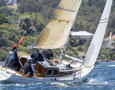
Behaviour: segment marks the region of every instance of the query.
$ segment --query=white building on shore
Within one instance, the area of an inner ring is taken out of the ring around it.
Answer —
[[[111,31],[110,34],[105,40],[105,42],[103,46],[105,48],[115,48],[115,34],[111,34],[113,33]]]
[[[94,35],[95,34],[90,33],[86,31],[79,31],[77,32],[71,31],[71,35],[74,36],[76,36],[79,40],[79,38],[84,39],[92,39]]]

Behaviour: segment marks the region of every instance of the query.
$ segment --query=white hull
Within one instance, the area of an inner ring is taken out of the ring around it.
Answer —
[[[79,71],[72,74],[72,75],[60,77],[31,77],[33,78],[24,77],[12,70],[4,68],[0,66],[0,81],[8,82],[15,83],[34,83],[47,82],[45,83],[52,81],[50,82],[55,81],[62,82],[66,81],[70,81],[73,80],[71,81],[75,80],[78,81],[82,79],[84,77],[92,70],[94,66],[90,67],[84,67]]]

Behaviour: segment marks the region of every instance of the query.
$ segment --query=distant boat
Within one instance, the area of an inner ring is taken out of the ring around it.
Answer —
[[[83,60],[81,60],[71,56],[65,54],[66,46],[68,43],[70,31],[77,15],[82,0],[61,0],[60,4],[59,4],[54,13],[54,16],[52,20],[50,20],[50,21],[43,30],[37,40],[32,47],[32,48],[49,49],[61,49],[62,53],[61,52],[60,58],[50,60],[45,58],[43,62],[38,61],[36,66],[35,68],[38,73],[37,74],[36,76],[34,73],[33,77],[30,78],[28,75],[24,75],[23,73],[19,72],[16,71],[4,66],[0,66],[0,81],[4,81],[20,83],[36,83],[40,82],[59,81],[80,80],[81,79],[90,73],[93,68],[99,53],[103,40],[106,29],[113,0],[107,0],[103,13],[97,28],[93,38],[86,54]],[[19,59],[23,66],[27,61],[27,57],[20,57],[20,59]],[[63,59],[63,56],[68,56],[66,57],[70,58],[70,62],[66,60]],[[75,60],[74,61],[72,64],[71,60]]]

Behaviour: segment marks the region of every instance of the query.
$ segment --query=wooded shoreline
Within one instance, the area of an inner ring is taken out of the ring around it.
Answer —
[[[22,36],[24,39],[25,40],[21,43],[23,44],[19,46],[18,51],[22,51],[27,53],[31,53],[34,51],[28,49],[27,47],[32,45],[36,39],[40,34],[40,33],[42,30],[47,24],[52,17],[55,10],[60,1],[61,0],[17,0],[17,7],[9,7],[13,5],[12,4],[8,6],[7,2],[6,1],[8,0],[0,0],[0,44],[0,61],[3,61],[8,54],[9,51],[12,50],[12,46],[15,45],[17,45],[17,43],[20,39]],[[86,31],[94,34],[97,26],[99,22],[105,3],[106,0],[83,0],[82,4],[81,5],[77,16],[74,24],[71,30],[76,32],[79,31]],[[91,40],[81,39],[76,38],[78,37],[73,37],[71,36],[65,53],[71,56],[80,58],[80,56],[85,55],[89,46]],[[104,43],[105,41],[105,40],[109,35],[111,31],[114,35],[115,33],[115,6],[115,0],[113,2],[111,14],[110,13],[110,18],[105,36]],[[106,61],[114,60],[115,60],[115,48],[102,48],[98,57],[99,58],[103,58],[106,62],[105,58],[106,59],[109,59]],[[60,55],[60,51],[56,51],[55,49],[56,54],[59,55]],[[31,7],[28,6],[33,6]]]

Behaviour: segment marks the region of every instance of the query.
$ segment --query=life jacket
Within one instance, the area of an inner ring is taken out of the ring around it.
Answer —
[[[37,52],[33,52],[31,55],[32,61],[32,63],[36,63],[38,59],[38,53]]]
[[[38,53],[38,61],[44,61],[44,59],[41,53]]]

